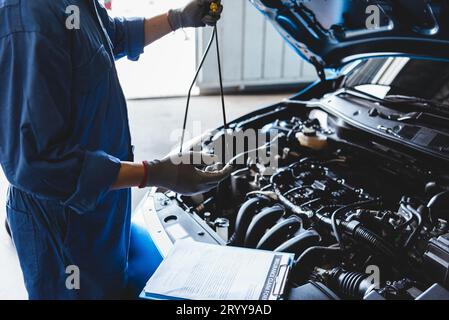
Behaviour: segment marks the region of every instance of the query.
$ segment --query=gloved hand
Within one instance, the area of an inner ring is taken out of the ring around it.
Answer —
[[[180,28],[197,27],[204,27],[205,25],[214,26],[220,18],[223,7],[220,3],[216,13],[211,14],[210,6],[211,2],[220,2],[216,0],[192,0],[183,8],[173,9],[168,12],[168,17],[170,25],[173,31],[175,31]]]
[[[148,173],[147,186],[152,187],[158,187],[165,188],[184,195],[192,195],[206,192],[217,186],[217,184],[226,178],[231,174],[233,168],[229,165],[221,169],[215,169],[211,170],[214,159],[212,156],[200,153],[188,153],[184,154],[179,154],[168,157],[161,160],[153,161],[148,163]],[[197,167],[206,165],[210,166],[202,170]]]

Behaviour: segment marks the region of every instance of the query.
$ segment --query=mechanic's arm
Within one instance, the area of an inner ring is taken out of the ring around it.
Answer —
[[[145,46],[150,44],[168,34],[173,31],[169,23],[168,17],[167,13],[153,17],[145,19],[144,30],[145,28]]]
[[[232,170],[232,166],[228,165],[220,170],[201,170],[192,164],[196,160],[201,164],[205,165],[214,163],[214,157],[200,153],[187,153],[182,155],[177,154],[163,159],[159,161],[145,162],[141,164],[128,162],[122,162],[116,181],[112,186],[113,190],[135,187],[161,187],[186,195],[191,195],[208,191],[213,188],[221,181],[228,177]]]
[[[201,27],[207,25],[215,25],[219,19],[223,8],[220,4],[216,13],[212,14],[209,13],[210,3],[214,0],[192,0],[183,8],[171,10],[167,13],[151,18],[145,19],[140,17],[129,18],[117,17],[113,18],[109,16],[106,9],[97,2],[99,15],[103,23],[112,42],[114,55],[117,59],[127,56],[129,60],[136,61],[143,52],[145,46],[153,42],[167,34],[180,28],[197,27]]]
[[[121,166],[116,180],[112,186],[112,190],[116,190],[130,188],[139,186],[145,174],[144,164],[140,163],[126,162],[121,162]]]

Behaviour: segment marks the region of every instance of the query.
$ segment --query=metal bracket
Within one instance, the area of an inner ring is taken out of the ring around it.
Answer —
[[[310,60],[314,67],[315,67],[317,74],[319,78],[322,82],[326,81],[326,76],[324,67],[315,57],[311,57]]]

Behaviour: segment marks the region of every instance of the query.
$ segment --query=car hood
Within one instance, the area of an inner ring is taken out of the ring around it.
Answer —
[[[250,0],[274,25],[285,39],[299,55],[313,64],[320,70],[327,68],[339,68],[349,62],[359,59],[380,56],[396,56],[401,55],[425,58],[449,60],[449,0]]]

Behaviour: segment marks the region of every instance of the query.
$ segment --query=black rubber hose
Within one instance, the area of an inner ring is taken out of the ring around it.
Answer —
[[[302,220],[296,216],[292,216],[288,218],[277,224],[264,234],[262,238],[259,241],[256,247],[257,249],[268,250],[273,250],[287,240],[289,236],[294,234],[300,229],[302,225]]]
[[[338,255],[340,255],[342,251],[339,247],[331,247],[317,246],[313,246],[304,251],[296,260],[294,264],[294,267],[303,266],[301,265],[306,265],[307,259],[309,259],[314,255],[319,255],[321,258],[324,254],[333,253],[338,253]]]
[[[360,224],[353,225],[349,222],[337,220],[336,222],[339,223],[344,230],[351,234],[352,238],[358,242],[362,242],[369,246],[375,250],[391,258],[396,256],[394,248],[387,243],[380,237],[371,231]],[[328,225],[332,225],[331,219],[320,214],[317,214],[316,217],[322,222]]]
[[[317,259],[322,259],[324,255],[332,256],[332,258],[341,261],[342,259],[342,250],[338,247],[313,246],[304,251],[300,256],[296,259],[291,271],[291,278],[293,282],[300,283],[307,277],[309,271],[320,263]]]
[[[316,211],[315,215],[316,221],[317,219],[319,223],[320,222],[330,227],[332,226],[332,223],[330,218],[323,215],[324,214],[319,213],[321,209],[320,209]]]
[[[362,206],[363,206],[380,203],[378,199],[374,199],[376,200],[371,200],[363,201],[344,206],[334,211],[331,217],[331,220],[332,230],[336,239],[338,243],[341,248],[344,248],[343,245],[337,225],[337,219],[338,219],[340,215],[344,214],[349,211]]]
[[[433,223],[437,222],[438,218],[447,218],[448,214],[449,202],[449,191],[444,191],[442,192],[441,192],[436,195],[428,202],[427,207],[429,210],[429,214],[430,218]],[[444,213],[445,213],[444,216],[440,216]]]
[[[371,281],[368,274],[357,272],[349,272],[344,270],[340,268],[337,268],[331,271],[329,282],[330,287],[337,292],[341,293],[345,298],[352,298],[361,299],[367,294],[373,290],[375,286]]]
[[[294,253],[296,257],[300,256],[303,252],[309,248],[317,245],[320,243],[321,239],[320,235],[314,230],[309,230],[302,232],[298,235],[290,239],[278,247],[273,251],[278,252],[283,252]]]
[[[254,216],[248,228],[245,238],[244,247],[255,248],[262,237],[267,230],[268,229],[274,226],[277,221],[282,217],[285,212],[285,208],[279,205],[276,205],[272,207],[265,208],[260,212]]]
[[[381,238],[377,235],[363,226],[360,225],[354,230],[353,237],[356,241],[359,241],[368,245],[375,250],[391,258],[396,258],[395,251],[392,247]]]
[[[258,210],[270,203],[270,199],[268,197],[258,196],[253,198],[252,198],[243,203],[238,212],[235,224],[235,230],[228,243],[229,245],[234,246],[243,246],[246,233],[252,219],[255,215]]]

